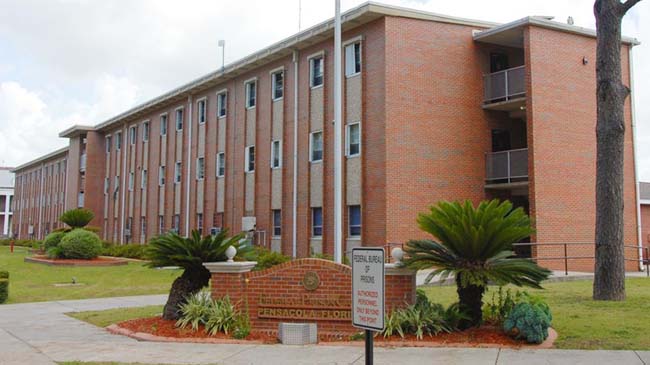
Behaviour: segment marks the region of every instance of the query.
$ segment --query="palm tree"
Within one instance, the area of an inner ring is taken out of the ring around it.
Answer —
[[[433,235],[437,240],[410,240],[405,247],[406,258],[403,265],[413,269],[434,269],[426,278],[427,283],[438,274],[443,280],[453,275],[456,281],[457,291],[461,308],[468,313],[469,319],[460,324],[463,329],[480,325],[482,318],[482,298],[489,282],[501,285],[511,284],[536,288],[541,288],[540,283],[550,275],[550,271],[540,267],[531,260],[514,257],[513,244],[531,235],[534,231],[531,227],[529,218],[521,208],[514,209],[509,201],[500,202],[496,199],[491,201],[482,201],[476,209],[469,200],[463,204],[456,202],[441,202],[431,208],[428,214],[419,214],[417,221],[422,230]]]
[[[206,236],[202,238],[199,232],[194,230],[188,238],[181,237],[176,233],[172,232],[153,238],[149,243],[146,253],[147,257],[150,261],[148,265],[152,267],[178,266],[184,269],[182,275],[173,281],[168,299],[163,312],[163,319],[174,320],[178,319],[180,306],[185,303],[186,298],[199,291],[208,284],[211,276],[209,271],[203,266],[203,262],[212,262],[225,261],[227,258],[225,254],[226,249],[233,245],[242,254],[246,252],[248,247],[239,243],[243,235],[237,235],[227,238],[227,229],[214,236]]]

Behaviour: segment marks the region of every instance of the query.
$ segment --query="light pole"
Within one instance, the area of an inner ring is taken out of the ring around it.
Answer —
[[[219,40],[218,43],[218,47],[221,47],[222,49],[222,73],[225,69],[225,40]]]
[[[342,109],[341,105],[342,99],[342,89],[341,32],[340,0],[335,0],[335,18],[334,41],[334,128],[335,130],[334,137],[334,226],[335,230],[334,235],[334,258],[336,263],[342,263],[343,248],[342,241],[342,137]]]

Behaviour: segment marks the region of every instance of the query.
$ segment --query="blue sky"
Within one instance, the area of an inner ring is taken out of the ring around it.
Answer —
[[[0,165],[15,166],[64,145],[66,140],[57,138],[58,132],[74,124],[96,124],[127,109],[221,66],[221,54],[217,44],[219,39],[226,39],[226,64],[297,32],[298,26],[298,0],[177,1],[167,0],[0,0],[0,141]],[[499,22],[507,22],[531,15],[549,15],[563,22],[571,15],[577,25],[595,29],[591,0],[495,0],[419,1],[385,0],[384,3],[408,7],[450,15]],[[643,44],[635,49],[635,95],[637,113],[640,178],[650,182],[650,1],[641,1],[624,19],[623,34],[638,38]],[[302,0],[302,27],[306,28],[333,16],[333,1]],[[362,0],[341,0],[343,10],[359,5]]]

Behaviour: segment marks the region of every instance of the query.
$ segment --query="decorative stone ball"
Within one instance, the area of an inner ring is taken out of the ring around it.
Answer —
[[[399,247],[396,247],[392,249],[391,254],[392,258],[394,259],[395,263],[401,263],[402,260],[404,256],[404,254],[403,250]]]
[[[237,251],[235,247],[234,246],[230,246],[226,249],[225,253],[228,259],[227,262],[233,262],[233,259],[237,253]]]

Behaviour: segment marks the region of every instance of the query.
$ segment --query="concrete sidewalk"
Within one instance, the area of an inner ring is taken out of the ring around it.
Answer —
[[[69,317],[63,313],[71,312],[151,305],[164,303],[166,296],[162,295],[18,304],[0,306],[0,364],[52,364],[63,361],[147,363],[161,364],[364,364],[363,347],[343,346],[225,345],[139,342],[130,338],[110,334],[103,329]],[[410,348],[376,348],[375,353],[375,364],[617,364],[650,364],[650,351],[515,350],[503,349]]]

